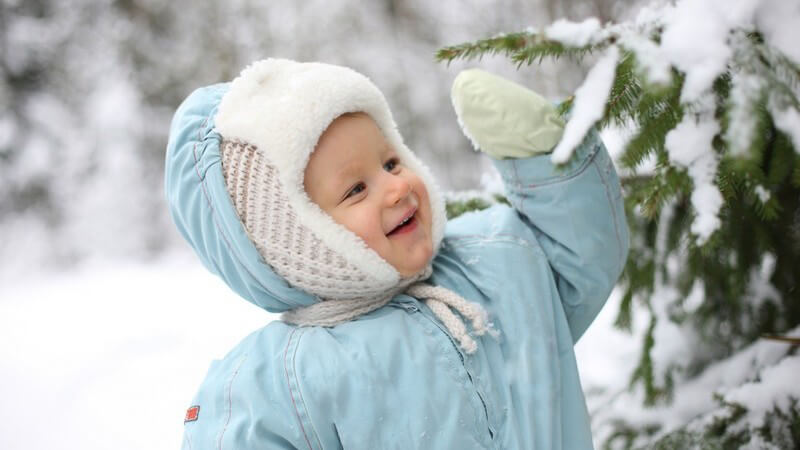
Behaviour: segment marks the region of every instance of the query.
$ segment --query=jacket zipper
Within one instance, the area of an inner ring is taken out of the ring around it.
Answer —
[[[414,312],[418,312],[423,316],[434,324],[443,333],[447,336],[457,354],[458,354],[465,371],[480,400],[483,407],[490,439],[494,439],[494,431],[490,424],[487,406],[483,396],[474,381],[472,375],[466,366],[465,358],[460,348],[453,338],[441,324],[436,320],[423,313],[416,305],[404,303],[399,303],[399,306],[407,310]]]

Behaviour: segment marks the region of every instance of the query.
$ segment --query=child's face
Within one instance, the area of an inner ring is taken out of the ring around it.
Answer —
[[[427,190],[421,179],[399,161],[397,155],[373,120],[366,113],[340,115],[324,132],[310,158],[304,174],[304,186],[308,196],[335,220],[356,234],[402,275],[407,277],[416,274],[427,265],[433,253],[432,236],[432,214]]]

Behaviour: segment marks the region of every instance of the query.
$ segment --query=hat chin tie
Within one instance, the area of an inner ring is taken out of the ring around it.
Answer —
[[[454,291],[441,286],[434,286],[419,280],[427,279],[431,273],[430,265],[423,272],[414,277],[406,279],[394,290],[376,298],[362,298],[338,300],[325,300],[311,305],[293,309],[282,314],[281,320],[300,326],[315,326],[332,327],[355,319],[387,304],[395,295],[404,292],[423,301],[442,323],[453,338],[457,340],[462,350],[471,355],[477,350],[477,343],[467,330],[464,319],[471,321],[473,335],[482,336],[487,333],[496,338],[500,334],[488,320],[488,313],[480,304],[468,301]],[[454,314],[454,309],[459,315]]]
[[[435,286],[422,282],[418,282],[405,289],[407,293],[417,298],[424,299],[425,303],[445,326],[453,338],[459,341],[460,346],[466,353],[471,354],[477,350],[477,344],[467,331],[463,318],[471,322],[474,336],[482,336],[488,333],[495,338],[499,336],[499,333],[488,320],[488,313],[480,304],[468,301],[454,291],[441,286]],[[463,317],[459,318],[451,309],[455,310]]]

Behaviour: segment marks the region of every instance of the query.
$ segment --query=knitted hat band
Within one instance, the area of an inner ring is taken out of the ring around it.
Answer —
[[[253,145],[236,141],[223,140],[221,146],[222,164],[226,185],[236,210],[250,237],[265,260],[274,270],[292,285],[325,299],[336,300],[364,297],[373,298],[398,285],[396,280],[385,281],[365,272],[323,243],[309,228],[299,221],[297,215],[278,181],[276,170]]]

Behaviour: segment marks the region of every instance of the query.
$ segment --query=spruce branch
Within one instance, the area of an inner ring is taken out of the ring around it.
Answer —
[[[795,167],[792,175],[792,179],[791,181],[793,186],[796,187],[800,188],[800,161],[795,162]]]
[[[650,324],[645,334],[639,363],[630,380],[629,385],[631,387],[638,383],[642,384],[645,393],[644,402],[645,406],[655,406],[661,401],[670,399],[672,394],[673,381],[670,372],[664,374],[664,384],[660,387],[656,380],[656,374],[652,357],[652,351],[655,344],[654,332],[658,319],[652,315]]]
[[[512,55],[525,46],[531,38],[530,33],[521,32],[517,33],[504,34],[496,37],[456,45],[442,48],[438,50],[435,56],[437,61],[444,61],[449,63],[456,59],[472,60],[481,58],[485,54],[499,54]]]
[[[561,117],[566,117],[571,109],[574,102],[575,97],[576,96],[572,95],[557,105],[557,111]]]
[[[631,52],[626,50],[623,54],[616,68],[615,77],[610,93],[609,100],[606,106],[603,119],[598,124],[602,129],[612,123],[618,126],[625,126],[633,116],[632,112],[641,93],[641,81],[635,71],[635,55]]]
[[[445,47],[438,50],[435,56],[436,60],[448,64],[457,59],[470,60],[479,59],[486,54],[492,55],[501,54],[508,57],[519,66],[540,63],[546,58],[557,59],[561,57],[567,57],[579,59],[600,48],[604,48],[614,40],[610,39],[606,42],[578,47],[571,47],[557,41],[549,39],[539,32],[521,32],[504,34],[491,38]]]
[[[618,329],[623,330],[628,332],[632,332],[632,312],[633,308],[632,304],[633,294],[632,290],[626,289],[621,301],[619,311],[616,319],[613,325]]]
[[[777,335],[762,335],[761,338],[764,339],[776,341],[785,342],[793,345],[794,346],[800,346],[800,338]]]

